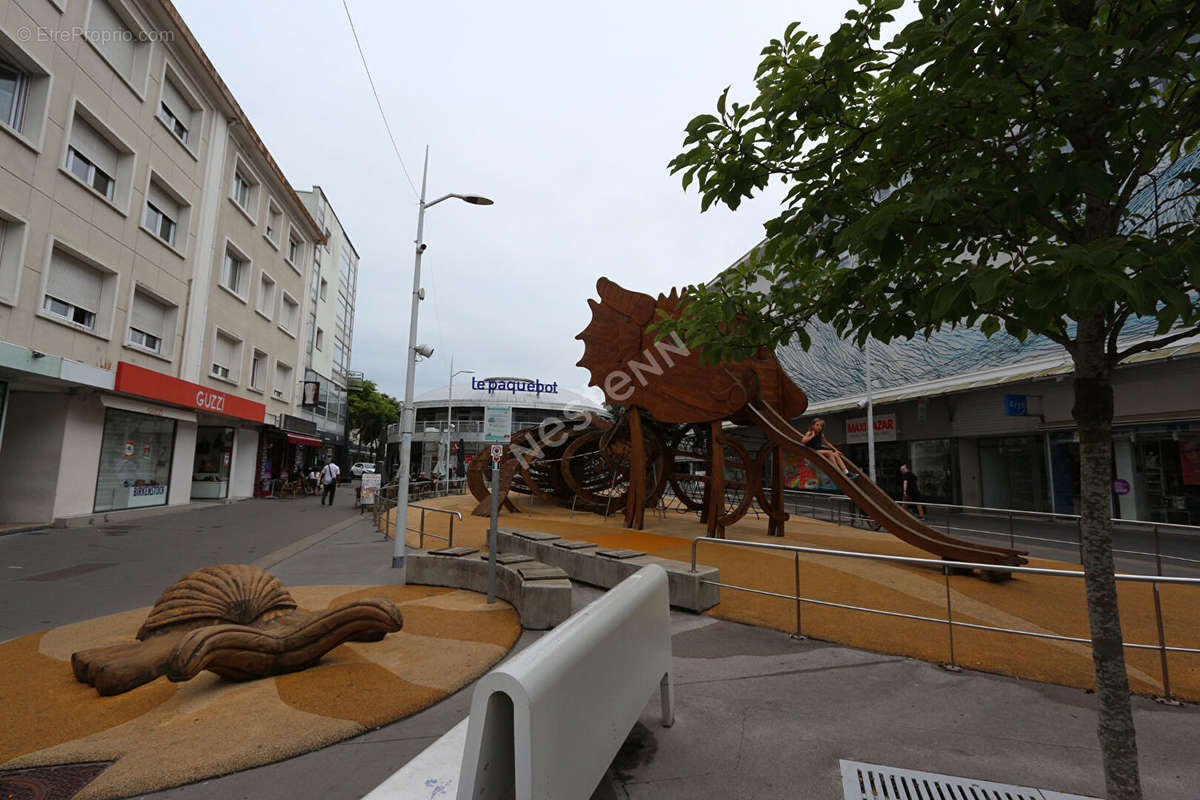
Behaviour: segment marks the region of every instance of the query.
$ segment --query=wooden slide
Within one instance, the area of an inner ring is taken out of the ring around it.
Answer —
[[[973,543],[940,532],[908,513],[877,485],[861,472],[851,479],[815,450],[802,443],[802,434],[771,406],[761,400],[749,402],[746,408],[772,442],[789,451],[806,459],[819,468],[865,513],[898,538],[907,543],[947,560],[1014,566],[1027,564],[1026,552]]]

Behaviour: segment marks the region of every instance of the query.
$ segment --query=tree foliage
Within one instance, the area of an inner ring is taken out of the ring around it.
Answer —
[[[349,393],[348,402],[349,425],[351,429],[357,431],[359,440],[365,443],[375,443],[386,430],[388,424],[399,421],[400,402],[386,393],[379,392],[372,381],[364,380],[362,388]]]
[[[1072,349],[1075,321],[1102,313],[1109,360],[1114,363],[1132,352],[1117,346],[1117,335],[1131,315],[1156,316],[1160,333],[1186,334],[1200,326],[1195,290],[1200,281],[1200,241],[1193,213],[1169,215],[1170,209],[1193,208],[1198,168],[1178,170],[1167,181],[1154,175],[1195,145],[1200,134],[1200,94],[1197,90],[1200,8],[1193,2],[957,2],[924,0],[920,18],[884,45],[879,32],[899,0],[863,2],[824,46],[795,23],[766,47],[756,76],[758,96],[747,106],[720,96],[716,114],[699,115],[688,124],[684,151],[670,166],[701,191],[703,209],[717,202],[733,208],[777,177],[789,186],[782,212],[766,224],[766,248],[727,273],[716,287],[692,287],[695,300],[683,324],[689,343],[705,345],[709,357],[744,355],[747,347],[805,339],[805,322],[818,317],[857,339],[911,337],[949,323],[978,324],[988,335],[1002,329],[1019,338],[1039,332]],[[710,324],[742,314],[736,332]],[[1135,204],[1135,196],[1156,190],[1158,198]]]
[[[978,325],[985,334],[1043,335],[1064,346],[1074,361],[1075,418],[1080,430],[1082,552],[1100,716],[1098,726],[1109,798],[1141,798],[1116,593],[1109,513],[1113,368],[1129,356],[1200,332],[1200,233],[1196,203],[1200,174],[1200,5],[1193,0],[920,0],[920,17],[885,42],[882,32],[901,0],[862,0],[824,44],[795,23],[764,49],[756,77],[757,97],[745,105],[720,94],[715,112],[693,118],[671,169],[700,192],[702,210],[718,203],[733,208],[778,179],[788,188],[779,215],[766,222],[765,243],[711,284],[689,287],[690,300],[680,320],[660,320],[659,333],[678,332],[708,360],[745,358],[762,344],[810,343],[804,327],[817,318],[857,341],[909,338],[959,324]],[[1133,316],[1157,321],[1155,334],[1135,340],[1120,335]]]

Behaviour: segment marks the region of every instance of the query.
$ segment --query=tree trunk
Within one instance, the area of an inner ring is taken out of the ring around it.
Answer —
[[[1102,751],[1108,800],[1142,800],[1137,749],[1118,607],[1112,541],[1111,508],[1113,391],[1102,322],[1094,319],[1080,322],[1075,353],[1074,403],[1073,416],[1079,428],[1081,483],[1081,545],[1099,713],[1098,734]]]

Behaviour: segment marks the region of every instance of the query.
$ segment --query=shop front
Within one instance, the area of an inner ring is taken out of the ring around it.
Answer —
[[[113,391],[167,404],[159,407],[110,397],[104,398],[104,426],[95,499],[95,512],[184,502],[188,499],[222,499],[250,494],[249,461],[257,444],[257,431],[245,423],[263,423],[265,405],[124,362],[118,363]],[[180,485],[178,494],[170,489],[173,482]],[[245,466],[238,470],[239,458]]]
[[[323,462],[324,443],[316,435],[316,426],[313,422],[289,415],[279,415],[274,426],[268,426],[260,437],[255,468],[254,493],[256,497],[278,496],[280,490],[285,484],[301,479]]]
[[[93,510],[97,512],[167,505],[170,486],[177,420],[170,418],[138,413],[116,408],[106,408]]]

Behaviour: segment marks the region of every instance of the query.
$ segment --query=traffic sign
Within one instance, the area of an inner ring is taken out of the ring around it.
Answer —
[[[503,453],[503,446],[498,444],[493,444],[490,449],[492,460],[501,460]]]

